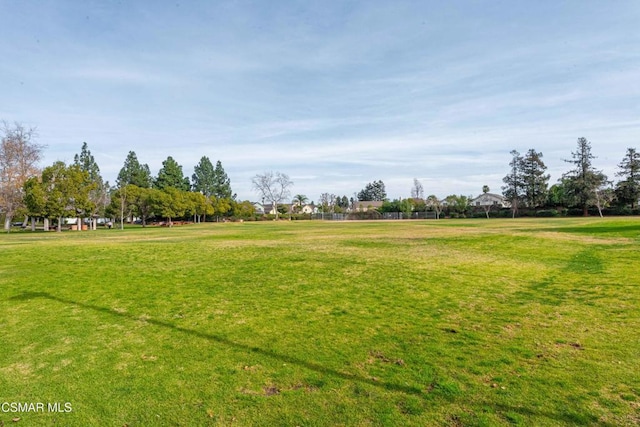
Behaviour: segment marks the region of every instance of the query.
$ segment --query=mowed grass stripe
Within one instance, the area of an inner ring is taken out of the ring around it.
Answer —
[[[159,229],[102,230],[94,233],[17,233],[0,237],[3,274],[0,278],[0,345],[12,350],[0,353],[0,387],[4,401],[70,401],[74,407],[72,414],[21,414],[22,422],[49,426],[55,417],[66,425],[267,425],[543,425],[576,424],[634,425],[638,420],[640,381],[633,367],[639,356],[637,259],[638,220],[553,219],[503,221],[483,220],[340,223],[300,222],[217,224]],[[6,424],[14,415],[0,414]]]

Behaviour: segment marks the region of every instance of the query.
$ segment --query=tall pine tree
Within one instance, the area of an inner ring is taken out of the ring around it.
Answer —
[[[104,211],[109,202],[109,184],[104,182],[100,173],[100,169],[86,142],[83,142],[80,154],[74,155],[74,165],[78,167],[81,171],[87,174],[88,178],[88,183],[91,184],[91,189],[88,193],[88,197],[92,208],[90,212],[86,212],[91,218],[91,227],[94,231],[97,227],[97,220],[95,216],[100,213],[104,214]]]
[[[563,175],[567,196],[572,200],[574,205],[581,208],[584,216],[588,216],[588,207],[593,204],[599,193],[597,193],[607,180],[607,178],[602,172],[595,169],[592,164],[592,160],[596,157],[591,154],[591,144],[586,138],[580,137],[577,142],[577,150],[572,153],[572,160],[566,160],[564,161],[576,165],[573,169]]]
[[[198,164],[194,168],[194,173],[192,176],[192,187],[195,192],[199,192],[208,197],[214,194],[216,187],[215,173],[213,165],[207,156],[203,156]]]
[[[381,179],[367,184],[357,195],[358,201],[383,201],[387,199],[387,196],[384,183]]]
[[[505,184],[502,188],[504,197],[510,201],[512,212],[512,218],[517,214],[518,207],[523,195],[524,184],[522,174],[522,163],[523,159],[519,152],[513,149],[510,153],[512,157],[512,159],[509,165],[511,169],[508,175],[507,175],[502,179]]]
[[[125,160],[123,168],[119,172],[117,180],[117,187],[122,188],[129,184],[131,184],[143,188],[150,188],[152,184],[152,180],[150,170],[148,164],[140,164],[134,151],[130,151]]]
[[[533,149],[529,149],[522,159],[520,164],[523,189],[523,199],[527,207],[533,209],[541,206],[546,202],[548,191],[548,181],[551,175],[545,174],[547,168],[542,160],[543,156],[541,152],[537,152]]]
[[[227,175],[220,161],[217,161],[216,166],[214,171],[213,188],[213,194],[216,198],[221,199],[235,199],[236,195],[232,193],[232,191],[229,177]]]
[[[615,192],[618,200],[621,204],[628,205],[633,209],[637,206],[638,201],[640,198],[640,153],[637,152],[635,148],[628,148],[624,158],[618,166],[619,170],[615,175],[624,179],[617,183]]]
[[[174,188],[183,191],[189,191],[190,187],[189,178],[184,176],[181,165],[180,165],[170,156],[163,162],[163,166],[160,170],[157,177],[154,182],[154,188],[162,190],[169,188]]]

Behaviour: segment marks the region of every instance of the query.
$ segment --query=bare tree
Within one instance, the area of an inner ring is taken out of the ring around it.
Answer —
[[[24,195],[23,186],[28,179],[39,174],[37,164],[41,159],[44,146],[35,143],[36,132],[34,128],[27,129],[17,122],[11,125],[3,121],[1,132],[2,136],[0,147],[0,209],[5,215],[5,230],[10,231],[12,219],[24,205]]]
[[[322,207],[323,213],[334,213],[336,204],[337,196],[331,193],[322,193],[319,200]]]
[[[270,171],[255,175],[252,179],[252,187],[260,194],[262,198],[271,202],[276,213],[276,220],[278,217],[278,212],[277,207],[283,200],[288,199],[290,192],[290,188],[293,184],[288,175],[280,172],[274,172]]]
[[[440,215],[442,211],[442,203],[438,197],[434,195],[431,195],[427,197],[426,202],[426,206],[434,210],[436,214],[436,219],[440,219]]]
[[[593,201],[598,209],[599,215],[602,219],[603,216],[602,209],[610,205],[610,204],[615,198],[615,193],[611,186],[612,183],[605,178],[603,180],[599,187],[594,190],[594,196]]]
[[[423,186],[420,181],[416,178],[414,178],[414,182],[413,186],[411,190],[411,197],[414,199],[424,199],[424,190]]]

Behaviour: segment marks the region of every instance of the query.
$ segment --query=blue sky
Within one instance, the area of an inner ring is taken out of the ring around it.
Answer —
[[[569,166],[565,163],[580,136],[591,140],[596,166],[612,177],[628,146],[640,148],[640,1],[348,1],[86,2],[0,0],[0,119],[38,128],[39,142],[47,145],[43,167],[59,160],[70,162],[86,140],[104,175],[112,184],[130,149],[156,173],[167,156],[175,157],[189,177],[202,155],[222,162],[240,199],[259,199],[251,189],[251,176],[269,170],[286,172],[295,183],[293,191],[317,200],[322,192],[351,196],[370,181],[383,179],[390,198],[409,197],[414,177],[420,179],[427,194],[478,194],[485,183],[499,194],[512,149],[542,151],[554,183]]]

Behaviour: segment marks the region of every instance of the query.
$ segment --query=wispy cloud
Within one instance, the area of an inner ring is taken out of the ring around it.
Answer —
[[[122,84],[129,84],[155,86],[159,85],[180,84],[184,82],[183,79],[172,76],[161,75],[157,70],[153,71],[132,68],[118,65],[100,64],[67,67],[58,70],[58,78],[73,78],[90,80],[94,84],[100,84],[104,82]]]

